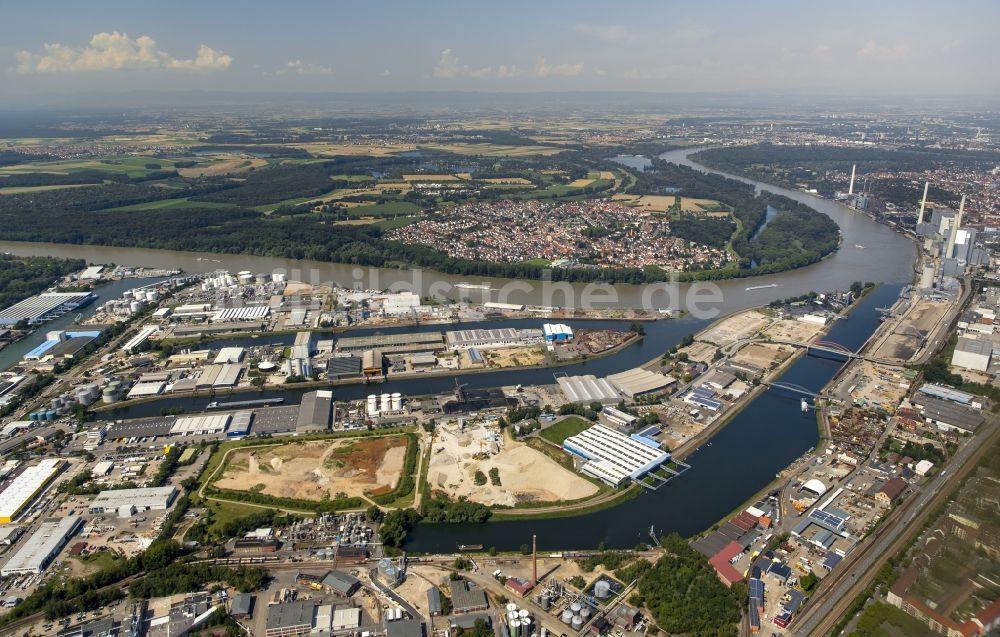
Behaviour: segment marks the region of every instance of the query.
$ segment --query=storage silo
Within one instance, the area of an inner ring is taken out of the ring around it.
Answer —
[[[372,394],[367,396],[367,414],[370,416],[376,415],[379,411],[378,406],[378,397],[374,394]]]
[[[582,605],[578,602],[573,602],[570,607],[571,612],[575,615],[579,613],[582,609]]]
[[[394,411],[398,411],[402,409],[402,395],[399,391],[391,394],[391,409]]]
[[[519,620],[513,620],[510,625],[510,630],[513,637],[521,637],[521,624]]]
[[[511,612],[515,612],[519,609],[517,609],[517,605],[511,602],[506,605],[506,611],[509,615]]]
[[[381,411],[389,411],[391,407],[391,395],[388,393],[383,393],[380,397],[380,407]]]
[[[571,626],[574,631],[578,631],[582,630],[583,625],[584,621],[581,617],[577,615],[572,618],[571,622]]]
[[[590,608],[585,606],[581,610],[579,615],[583,620],[585,622],[589,620],[591,613]]]
[[[137,313],[141,310],[143,303],[142,301],[134,300],[129,305],[130,310],[133,314]]]
[[[571,610],[567,609],[562,612],[560,617],[561,621],[566,624],[570,625],[575,615]]]
[[[552,599],[550,595],[546,593],[547,594],[543,594],[540,600],[542,608],[547,611],[551,609],[552,603]]]
[[[530,617],[525,617],[520,620],[522,628],[522,633],[527,636],[531,634],[533,630],[532,621]]]
[[[519,617],[522,621],[525,619],[529,618],[529,612],[525,609],[520,609],[519,612]]]
[[[602,599],[606,599],[610,594],[610,583],[605,580],[601,579],[594,586],[594,594],[596,598]]]

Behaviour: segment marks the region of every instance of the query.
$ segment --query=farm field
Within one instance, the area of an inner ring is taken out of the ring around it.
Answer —
[[[277,497],[316,501],[342,493],[349,496],[376,495],[391,491],[399,480],[404,464],[407,441],[402,435],[373,438],[311,441],[303,443],[291,443],[268,447],[240,449],[229,454],[222,476],[214,483],[219,488],[240,491],[257,492]]]
[[[493,144],[453,143],[452,144],[434,145],[425,146],[429,149],[464,155],[479,155],[493,157],[499,157],[503,156],[514,157],[539,155],[544,156],[550,156],[563,152],[563,149],[544,146],[530,146]]]
[[[54,185],[36,186],[8,187],[0,188],[0,195],[19,194],[71,188],[76,188],[86,186],[92,186],[96,184],[63,184],[59,185]]]
[[[597,494],[599,487],[524,443],[513,440],[510,436],[485,427],[474,427],[463,429],[456,425],[438,427],[435,431],[427,477],[430,489],[444,492],[451,498],[465,497],[472,501],[491,506],[496,505],[514,506],[534,502],[551,502],[582,499]],[[499,486],[488,479],[485,484],[477,485],[475,479],[476,471],[488,476],[494,468],[499,479]]]
[[[196,177],[216,176],[241,173],[249,170],[266,166],[268,162],[264,159],[258,158],[227,157],[221,157],[216,161],[187,168],[178,169],[178,173],[183,177],[198,178]]]

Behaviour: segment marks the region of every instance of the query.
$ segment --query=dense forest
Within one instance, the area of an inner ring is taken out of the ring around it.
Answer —
[[[66,275],[85,268],[85,261],[78,259],[63,259],[36,256],[22,257],[4,254],[0,254],[0,310],[42,291],[49,287],[58,279]]]
[[[706,558],[689,547],[686,541],[675,533],[661,539],[661,544],[668,552],[640,576],[636,602],[648,608],[661,631],[671,634],[715,636],[734,636],[738,634],[737,624],[740,620],[743,595],[739,584],[730,589],[723,585]]]

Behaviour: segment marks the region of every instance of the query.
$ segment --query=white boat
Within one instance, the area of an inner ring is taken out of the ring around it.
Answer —
[[[855,246],[854,247],[858,249],[865,249],[865,246],[860,244],[855,244]]]
[[[462,289],[469,289],[490,290],[492,289],[490,285],[486,284],[477,284],[461,283],[457,283],[454,287]]]
[[[801,401],[801,409],[803,413],[805,413],[809,411],[809,405],[808,401],[804,398],[802,398]]]
[[[774,288],[778,287],[778,284],[774,283],[770,284],[746,287],[746,291],[752,291],[766,289]]]

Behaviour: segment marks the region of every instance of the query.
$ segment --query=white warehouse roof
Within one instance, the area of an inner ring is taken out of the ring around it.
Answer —
[[[242,360],[244,353],[244,348],[240,347],[224,347],[219,350],[219,352],[214,360],[214,364],[238,363]]]
[[[566,376],[557,378],[557,383],[569,402],[591,402],[595,401],[604,402],[618,401],[620,397],[614,386],[606,379],[599,379],[592,375],[584,375],[580,376]]]
[[[216,415],[190,416],[178,418],[170,429],[170,434],[203,434],[218,433],[224,431],[230,423],[231,415],[227,414],[218,414]]]
[[[133,506],[138,510],[149,509],[162,510],[167,508],[177,494],[176,488],[172,486],[155,487],[109,490],[101,491],[89,505],[90,510],[100,509],[106,511],[118,510],[119,508]]]
[[[0,522],[5,523],[12,521],[28,502],[34,498],[51,480],[63,465],[63,461],[59,459],[43,459],[38,464],[28,468],[13,480],[9,486],[0,494]]]
[[[65,544],[68,538],[82,525],[83,521],[79,516],[68,516],[54,520],[46,520],[33,535],[23,542],[21,546],[0,571],[3,576],[31,573],[41,573],[52,559]]]
[[[603,425],[595,425],[577,434],[569,437],[563,443],[564,450],[588,460],[581,470],[615,486],[629,479],[636,479],[670,460],[670,454],[652,447]]]

